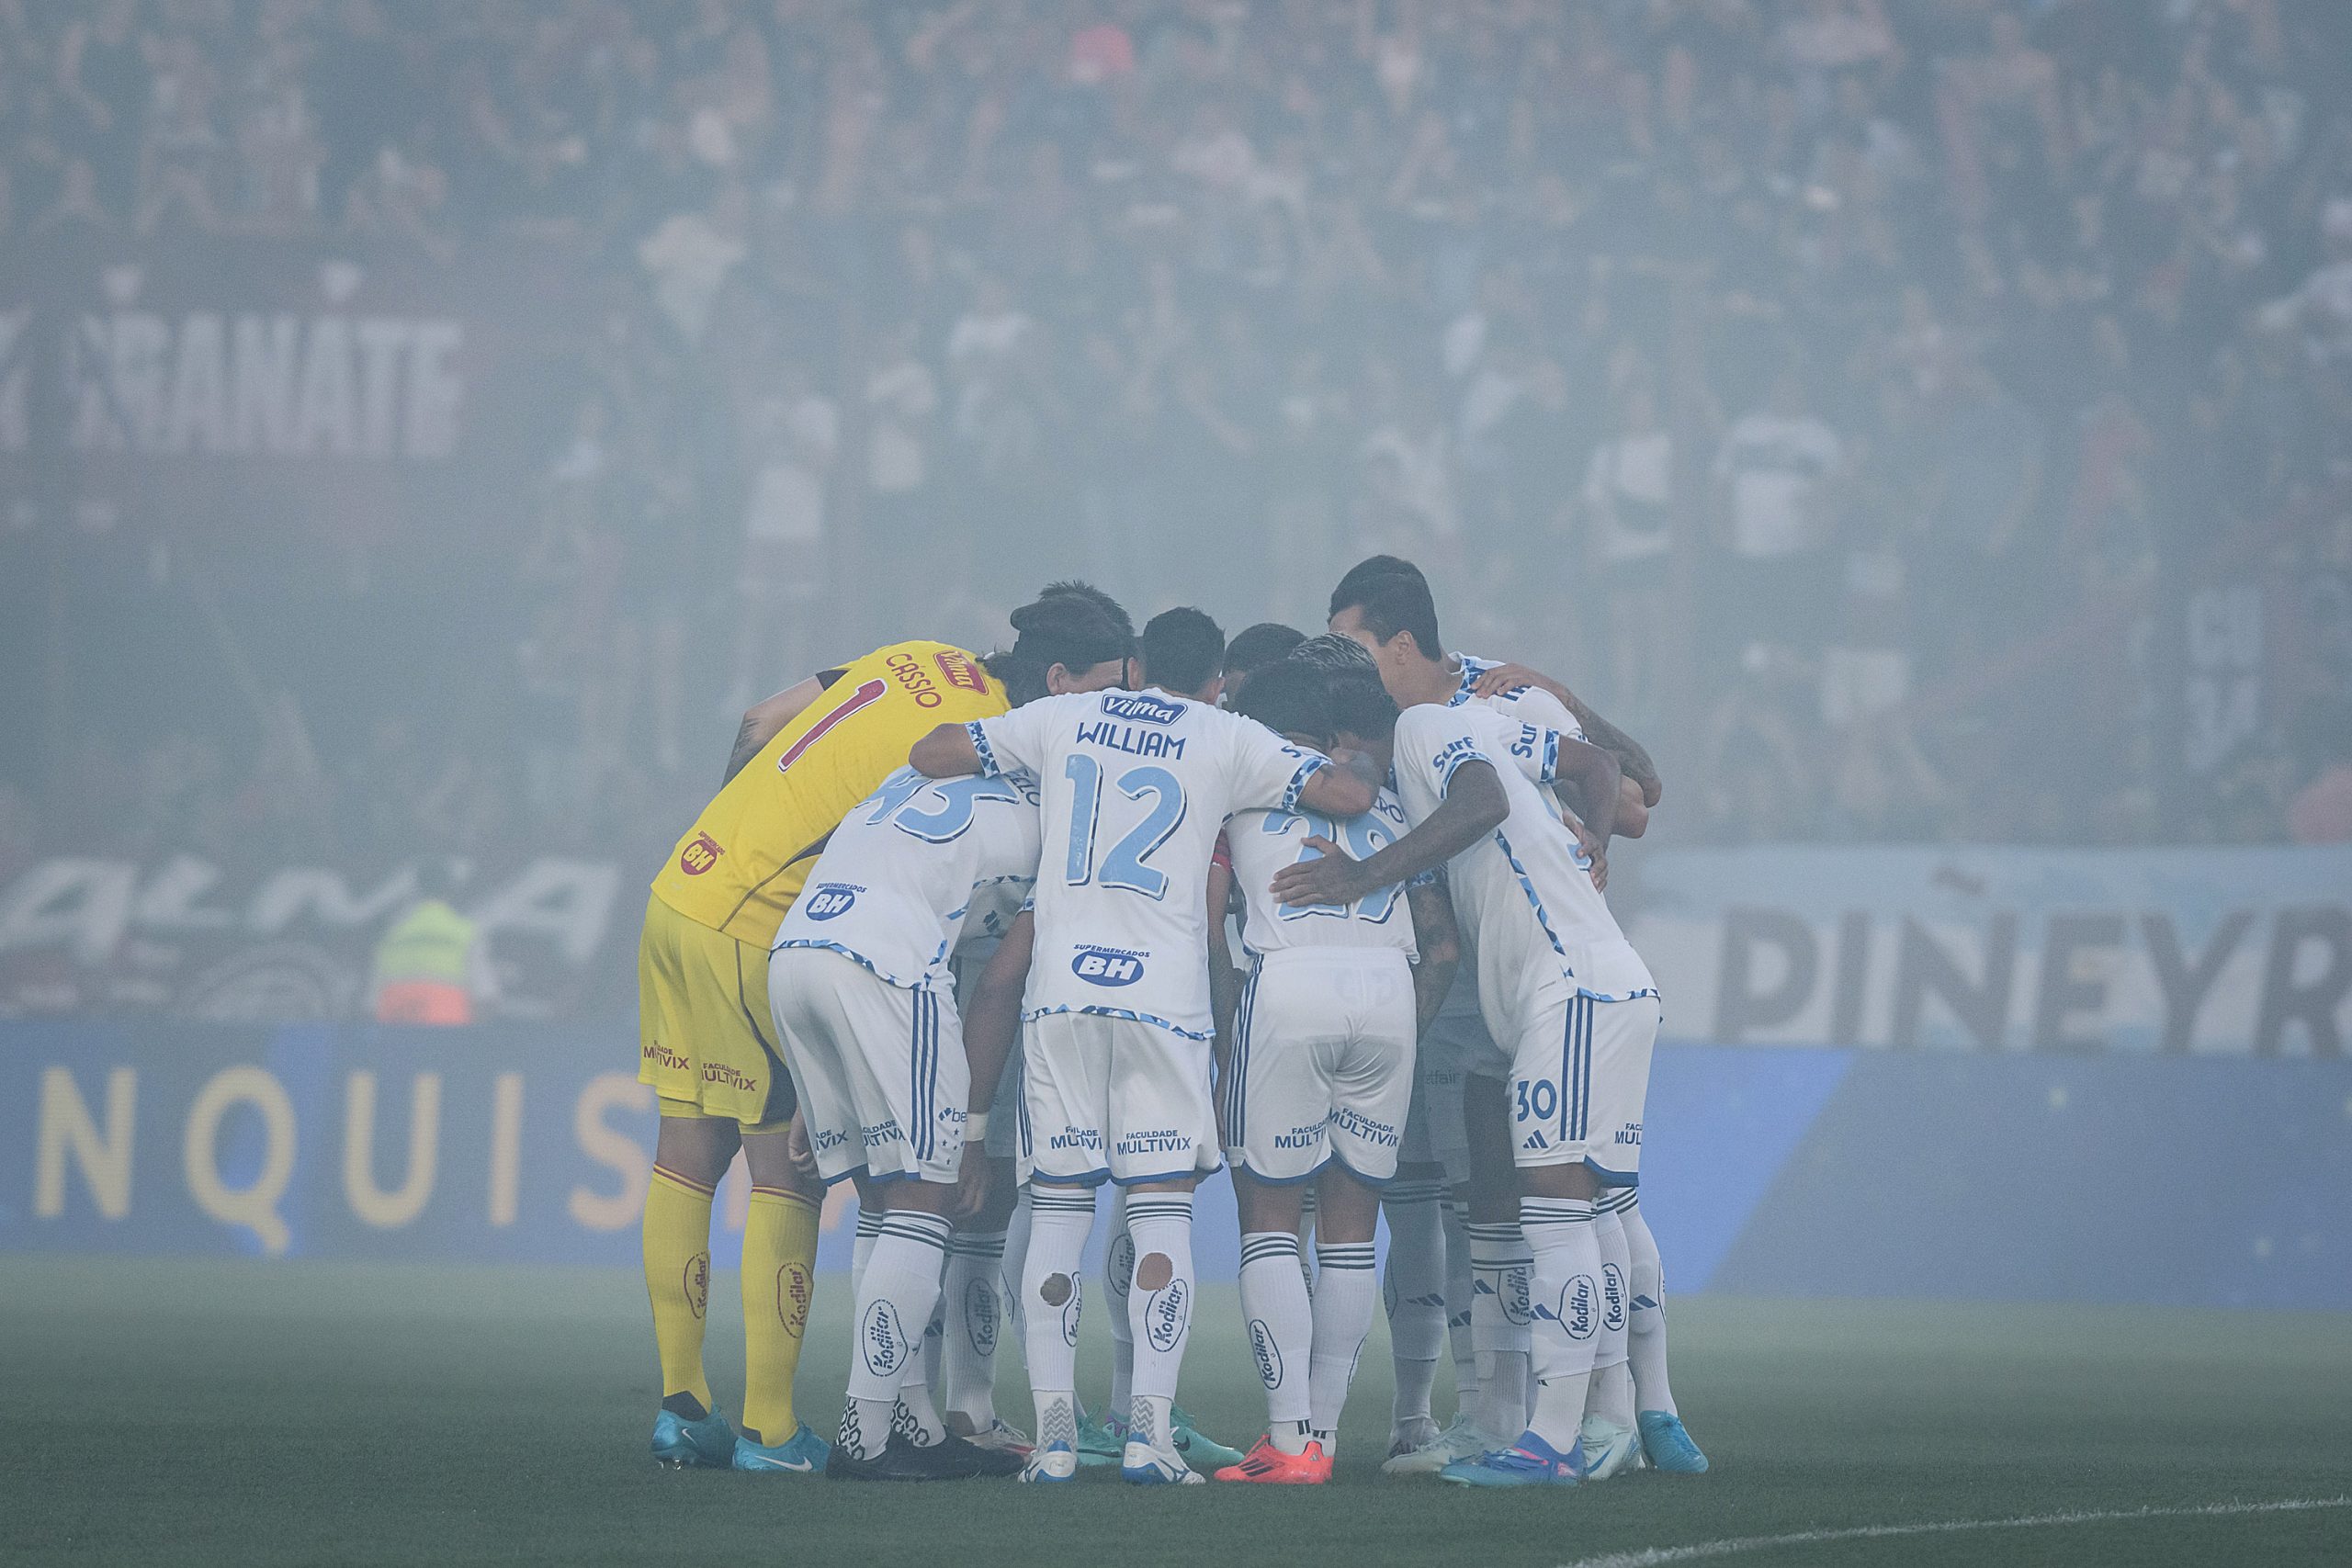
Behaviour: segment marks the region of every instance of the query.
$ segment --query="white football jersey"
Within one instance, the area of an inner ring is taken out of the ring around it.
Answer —
[[[1243,947],[1253,955],[1306,947],[1400,948],[1410,957],[1418,955],[1411,916],[1404,886],[1382,889],[1350,905],[1288,906],[1275,902],[1270,889],[1276,874],[1303,859],[1319,858],[1320,852],[1305,847],[1306,838],[1317,835],[1340,845],[1352,859],[1363,860],[1408,832],[1403,808],[1393,791],[1383,789],[1372,812],[1342,821],[1305,810],[1256,810],[1239,813],[1227,825],[1226,839],[1236,881],[1243,893],[1247,913],[1242,933]]]
[[[1450,706],[1421,705],[1405,710],[1397,724],[1394,762],[1397,792],[1408,819],[1417,826],[1438,808],[1455,769],[1475,760],[1493,765],[1510,806],[1505,823],[1448,862],[1447,876],[1457,919],[1476,956],[1481,1008],[1499,1038],[1498,1009],[1508,1010],[1535,982],[1557,976],[1599,999],[1619,999],[1654,990],[1652,979],[1590,879],[1590,862],[1542,789],[1546,733],[1475,703]]]
[[[850,956],[891,985],[951,989],[950,964],[962,944],[999,939],[1030,892],[1040,853],[1039,792],[1035,779],[1023,774],[930,780],[911,768],[900,768],[848,814],[834,830],[798,897],[780,925],[774,947],[821,947]]]
[[[967,726],[989,773],[1027,771],[1040,781],[1042,846],[1035,897],[1036,931],[1023,1016],[1080,1011],[1136,1019],[1204,1040],[1213,1033],[1206,966],[1206,881],[1216,836],[1228,817],[1241,809],[1294,807],[1306,779],[1329,759],[1288,744],[1256,721],[1158,691],[1109,691],[1049,697]]]

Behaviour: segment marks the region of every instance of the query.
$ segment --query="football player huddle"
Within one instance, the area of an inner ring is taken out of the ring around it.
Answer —
[[[1057,1484],[1098,1463],[1136,1484],[1328,1483],[1351,1379],[1383,1296],[1374,1242],[1386,1215],[1385,1294],[1397,1388],[1384,1472],[1480,1486],[1576,1485],[1639,1467],[1703,1472],[1668,1384],[1661,1265],[1637,1199],[1644,1106],[1659,998],[1604,898],[1610,840],[1643,832],[1660,785],[1642,748],[1532,669],[1445,651],[1429,584],[1408,561],[1375,556],[1340,580],[1324,636],[1259,625],[1227,640],[1201,611],[1170,609],[1136,633],[1116,603],[1083,583],[1056,584],[1013,615],[1013,647],[982,659],[931,643],[900,644],[804,682],[747,714],[729,781],[656,882],[641,953],[641,1073],[663,1102],[645,1248],[666,1393],[652,1443],[663,1461],[888,1481],[999,1475]],[[1193,1190],[1221,1168],[1231,1169],[1241,1227],[1240,1300],[1269,1420],[1246,1454],[1205,1438],[1176,1402],[1195,1300]],[[847,1179],[859,1196],[848,1395],[831,1442],[793,1416],[789,1390],[807,1311],[820,1186]],[[714,1405],[700,1363],[710,1193],[740,1141],[752,1177],[743,1276],[748,1393],[740,1428]],[[1116,1354],[1107,1401],[1080,1401],[1075,1362],[1083,1324],[1106,1317]],[[1017,1340],[1035,1400],[1033,1438],[996,1413],[995,1356]],[[1085,1253],[1098,1223],[1107,1226],[1100,1309],[1088,1314]],[[1450,1426],[1432,1417],[1432,1385],[1450,1354],[1458,1398]]]

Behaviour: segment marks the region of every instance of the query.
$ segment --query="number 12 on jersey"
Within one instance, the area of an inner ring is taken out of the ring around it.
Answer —
[[[1146,863],[1183,821],[1187,799],[1181,781],[1165,768],[1144,764],[1127,770],[1113,781],[1113,787],[1131,802],[1151,797],[1151,807],[1119,837],[1097,863],[1095,845],[1103,808],[1103,773],[1100,763],[1091,756],[1078,752],[1068,757],[1065,774],[1073,786],[1072,817],[1068,841],[1066,881],[1070,886],[1096,885],[1136,892],[1155,899],[1164,898],[1169,883],[1167,874]]]

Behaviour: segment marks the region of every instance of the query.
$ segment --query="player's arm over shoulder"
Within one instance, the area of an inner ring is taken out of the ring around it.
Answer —
[[[745,711],[724,776],[730,781],[786,725],[814,703],[845,671],[838,667],[823,671],[757,703]]]

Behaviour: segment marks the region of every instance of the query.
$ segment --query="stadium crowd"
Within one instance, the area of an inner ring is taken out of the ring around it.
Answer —
[[[733,713],[826,657],[908,632],[988,645],[1019,589],[1057,567],[1143,607],[1197,602],[1232,627],[1272,616],[1315,630],[1332,564],[1389,549],[1430,565],[1459,645],[1554,669],[1655,749],[1681,795],[1677,838],[2126,841],[2352,837],[2352,9],[2330,0],[1619,0],[1562,7],[1522,0],[1017,0],[870,6],[832,0],[101,0],[76,7],[0,0],[0,251],[75,233],[342,243],[443,262],[493,242],[589,259],[608,313],[564,367],[563,409],[492,581],[458,598],[392,548],[345,574],[225,585],[340,628],[291,691],[257,694],[220,726],[151,714],[96,668],[55,676],[104,708],[46,768],[0,777],[0,874],[63,841],[124,853],[268,840],[290,856],[568,846],[650,861],[709,784]],[[474,619],[465,680],[354,717],[337,697],[373,645],[453,606]],[[19,508],[0,547],[95,601],[187,596],[155,550],[70,538]],[[962,596],[909,604],[892,558],[954,561]]]

